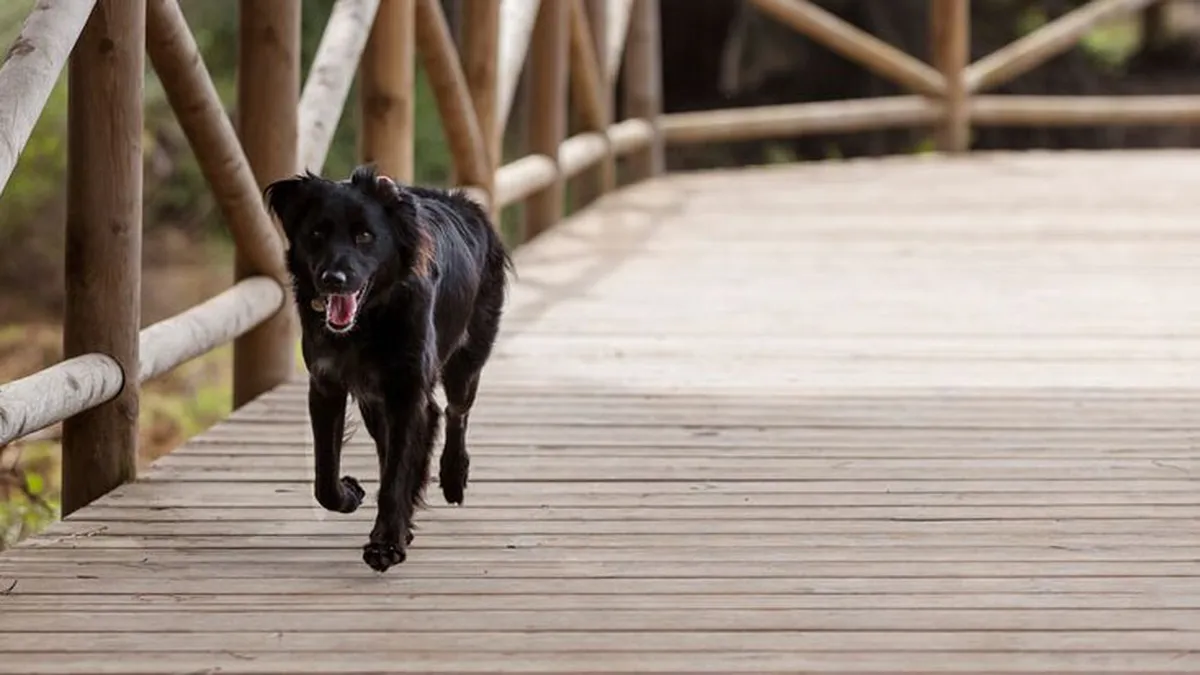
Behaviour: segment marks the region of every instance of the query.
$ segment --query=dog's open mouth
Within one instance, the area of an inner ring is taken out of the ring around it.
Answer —
[[[327,327],[333,332],[342,333],[351,329],[357,319],[364,295],[367,289],[365,285],[356,292],[347,294],[329,294],[324,297],[323,301],[326,323]]]

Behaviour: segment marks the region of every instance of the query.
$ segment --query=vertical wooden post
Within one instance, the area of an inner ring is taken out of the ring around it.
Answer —
[[[374,163],[381,173],[405,182],[414,181],[414,165],[415,13],[415,0],[381,0],[360,64],[360,128],[359,153],[363,162]]]
[[[569,3],[563,0],[543,0],[531,38],[527,61],[529,93],[529,152],[545,155],[557,160],[559,146],[566,137],[567,120],[569,59]],[[525,209],[525,238],[533,238],[557,222],[563,213],[564,195],[564,183],[560,178],[556,182],[529,197]]]
[[[936,132],[936,144],[939,151],[952,153],[961,153],[969,150],[970,140],[970,122],[969,99],[965,84],[964,73],[970,59],[970,0],[931,0],[930,7],[934,65],[947,80],[945,100],[946,119]]]
[[[68,70],[69,101],[66,242],[66,273],[63,347],[66,358],[94,351],[111,355],[126,373],[122,390],[114,400],[65,421],[63,430],[62,511],[66,516],[136,476],[139,402],[139,353],[143,164],[142,151],[145,0],[107,0],[95,6],[71,54]]]
[[[297,172],[298,122],[297,109],[300,91],[300,65],[301,3],[290,0],[242,0],[239,4],[239,55],[237,75],[237,132],[260,190],[277,179]],[[295,342],[298,335],[294,305],[289,297],[279,313],[234,342],[233,405],[238,407],[291,378],[295,367]],[[235,260],[236,279],[269,272],[255,267],[239,254]]]
[[[610,153],[595,166],[581,173],[571,182],[572,202],[574,209],[582,208],[615,187],[616,180],[615,157]],[[595,131],[606,131],[607,126],[612,123],[613,111],[613,98],[611,88],[606,86],[608,81],[603,72],[605,45],[607,45],[607,0],[585,0],[593,43],[596,49],[598,62],[601,66],[601,90],[599,94],[605,113],[604,124],[606,128]]]
[[[499,49],[500,0],[462,0],[462,33],[461,50],[464,74],[470,91],[478,125],[483,134],[489,162],[488,184],[481,186],[491,197],[494,193],[494,174],[501,161],[501,144],[502,134],[496,130],[497,72]],[[491,209],[493,218],[498,218],[499,210],[493,205]]]
[[[1154,53],[1165,48],[1169,40],[1167,28],[1167,0],[1160,0],[1142,10],[1140,14],[1139,35],[1140,51],[1147,53]]]
[[[638,181],[662,173],[665,167],[663,139],[658,129],[658,118],[662,111],[662,92],[659,0],[634,0],[626,56],[624,61],[625,105],[626,117],[648,119],[655,128],[654,140],[645,149],[632,153],[628,158],[628,173],[631,181]]]

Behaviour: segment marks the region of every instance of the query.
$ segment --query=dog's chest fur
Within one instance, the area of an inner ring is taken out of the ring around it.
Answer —
[[[386,383],[382,374],[390,372],[380,358],[373,358],[370,353],[360,348],[341,348],[322,345],[313,349],[313,353],[308,365],[311,375],[322,380],[339,382],[356,401],[370,404],[381,401]]]

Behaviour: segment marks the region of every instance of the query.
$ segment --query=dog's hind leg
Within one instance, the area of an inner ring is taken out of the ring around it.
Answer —
[[[326,510],[343,513],[352,513],[361,505],[365,492],[354,478],[347,476],[339,477],[341,452],[344,439],[347,391],[337,384],[311,378],[309,388],[309,410],[314,441],[314,493],[316,499]]]
[[[440,461],[439,480],[444,497],[449,504],[462,504],[468,482],[470,458],[466,443],[469,414],[476,398],[481,372],[489,357],[498,332],[500,315],[498,301],[479,305],[472,319],[467,341],[448,359],[443,370],[442,381],[447,401],[445,442]]]
[[[410,450],[410,479],[408,483],[408,496],[409,502],[414,511],[422,506],[424,501],[424,491],[429,481],[429,468],[432,456],[433,446],[441,419],[442,413],[435,401],[429,400],[426,409],[426,424],[425,435]]]

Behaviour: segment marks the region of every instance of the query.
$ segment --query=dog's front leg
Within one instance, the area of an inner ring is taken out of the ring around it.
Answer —
[[[364,546],[363,559],[370,567],[380,572],[404,561],[412,527],[413,505],[409,497],[414,488],[413,481],[420,479],[415,474],[423,466],[427,471],[427,463],[420,462],[419,452],[429,453],[426,441],[428,422],[427,398],[422,387],[392,392],[387,396],[385,405],[391,414],[387,416],[384,450],[376,521],[368,543]]]
[[[314,462],[315,468],[314,491],[316,500],[327,510],[342,513],[353,513],[361,504],[366,493],[356,480],[349,476],[339,477],[341,453],[344,435],[347,392],[340,384],[310,378],[309,391],[309,409],[314,441]]]

